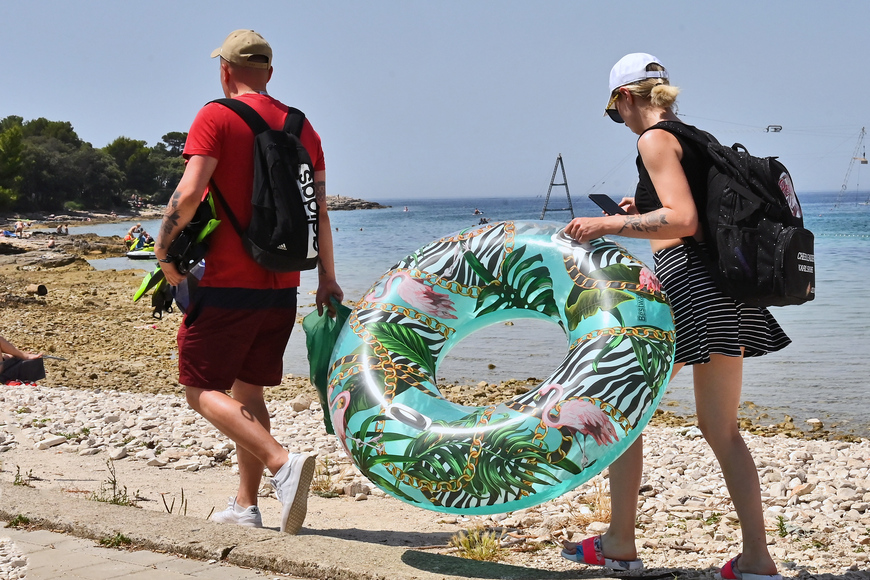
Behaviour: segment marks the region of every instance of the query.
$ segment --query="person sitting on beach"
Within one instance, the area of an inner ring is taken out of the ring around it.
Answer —
[[[2,361],[0,361],[0,383],[6,383],[12,381],[33,382],[45,378],[44,364],[42,354],[38,354],[22,351],[0,335],[0,353],[2,353]]]
[[[778,351],[792,342],[767,309],[745,305],[719,292],[702,259],[682,239],[692,235],[703,248],[705,225],[696,205],[707,198],[707,175],[713,161],[692,140],[669,132],[661,122],[681,123],[673,109],[679,89],[670,85],[667,72],[656,57],[641,52],[622,57],[610,72],[610,97],[605,113],[637,134],[639,181],[634,198],[624,198],[619,204],[628,215],[573,218],[564,231],[581,244],[608,234],[649,239],[654,255],[656,275],[673,308],[676,328],[676,350],[672,377],[685,365],[692,365],[698,427],[718,460],[741,527],[743,552],[723,565],[718,576],[726,580],[782,580],[768,550],[759,479],[755,462],[739,431],[737,412],[740,404],[744,358]],[[642,569],[635,542],[636,511],[643,470],[643,442],[640,438],[609,466],[612,514],[607,533],[576,543],[563,541],[563,556],[571,561],[623,570]]]
[[[189,405],[236,444],[239,478],[236,496],[230,498],[226,509],[212,514],[209,519],[222,523],[256,527],[263,525],[258,503],[264,467],[274,475],[270,481],[282,506],[279,531],[296,535],[306,518],[308,493],[315,467],[314,456],[288,450],[270,433],[271,422],[263,387],[281,384],[284,353],[296,319],[300,272],[273,272],[256,263],[244,248],[240,237],[232,227],[220,227],[211,235],[206,269],[177,333],[179,378]],[[201,108],[190,128],[182,156],[188,161],[180,181],[165,210],[154,253],[169,285],[178,286],[184,279],[168,252],[173,241],[194,216],[210,181],[219,185],[222,199],[243,224],[250,220],[254,164],[254,135],[241,117],[219,103],[210,103]],[[261,35],[251,30],[235,30],[211,56],[220,58],[219,77],[224,96],[250,105],[272,129],[284,126],[289,107],[268,94],[266,88],[272,74],[272,49]],[[315,301],[318,312],[326,308],[335,317],[334,300],[340,302],[344,295],[335,278],[332,235],[326,200],[325,159],[320,139],[308,119],[304,119],[299,139],[312,160],[314,194],[318,204],[318,285]],[[222,204],[216,204],[219,220],[227,219]]]

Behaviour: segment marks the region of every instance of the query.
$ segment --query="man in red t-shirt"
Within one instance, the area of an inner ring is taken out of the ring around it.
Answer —
[[[237,232],[230,226],[220,203],[215,207],[224,225],[211,234],[205,271],[178,332],[179,360],[179,382],[184,385],[188,404],[236,443],[240,481],[238,491],[224,511],[213,514],[211,520],[260,528],[263,522],[257,506],[259,487],[264,466],[273,473],[272,484],[282,505],[281,530],[295,534],[301,527],[307,510],[307,493],[314,471],[314,457],[285,450],[270,434],[270,416],[264,401],[263,387],[281,383],[283,356],[296,316],[296,302],[299,272],[275,273],[260,267],[247,253]],[[208,104],[200,110],[190,129],[184,151],[187,164],[179,184],[167,206],[154,251],[168,283],[176,286],[184,279],[167,255],[168,247],[193,216],[212,179],[244,228],[251,219],[254,134],[238,115],[220,104]],[[273,129],[282,128],[289,107],[267,95],[266,86],[272,75],[272,49],[262,36],[252,30],[236,30],[211,55],[220,58],[220,80],[226,98],[237,98],[254,108]],[[319,136],[306,119],[300,138],[313,162],[315,188],[319,209],[319,250],[317,308],[333,310],[331,299],[343,300],[343,294],[335,279],[331,229],[326,205],[325,164]]]

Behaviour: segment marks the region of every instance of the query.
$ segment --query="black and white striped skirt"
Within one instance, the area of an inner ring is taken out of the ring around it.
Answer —
[[[743,346],[745,357],[759,356],[780,350],[792,342],[766,308],[753,307],[737,302],[721,293],[715,286],[711,276],[697,255],[684,244],[655,252],[654,256],[656,274],[671,304],[674,313],[676,328],[676,363],[697,364],[710,362],[710,354],[719,354],[738,357]]]

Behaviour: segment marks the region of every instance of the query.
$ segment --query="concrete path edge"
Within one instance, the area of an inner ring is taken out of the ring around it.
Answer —
[[[345,539],[303,532],[295,536],[281,534],[274,529],[257,529],[217,524],[203,519],[95,501],[57,491],[39,489],[0,481],[0,520],[12,521],[18,516],[27,517],[30,527],[62,532],[97,542],[123,535],[131,541],[130,547],[206,560],[215,559],[235,565],[323,580],[379,580],[412,578],[416,580],[457,580],[470,578],[524,580],[559,580],[582,577],[580,571],[557,572],[497,563],[481,562],[399,547]]]

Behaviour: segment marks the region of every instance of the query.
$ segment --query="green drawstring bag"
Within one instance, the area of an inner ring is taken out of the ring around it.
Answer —
[[[351,309],[333,300],[336,311],[336,318],[330,317],[327,310],[321,316],[316,310],[303,318],[303,329],[306,335],[306,344],[310,369],[310,381],[316,388],[323,411],[326,430],[328,434],[335,434],[329,411],[329,402],[327,396],[328,379],[331,355],[340,332],[350,314]]]

